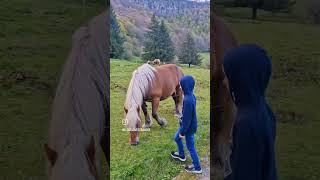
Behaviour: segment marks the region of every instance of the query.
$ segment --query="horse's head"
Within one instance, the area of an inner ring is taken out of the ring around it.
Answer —
[[[130,128],[130,144],[133,145],[138,145],[139,141],[139,133],[137,128],[141,128],[141,121],[140,110],[140,106],[136,107],[132,107],[128,109],[124,108],[125,114],[125,118],[126,126],[129,130]]]
[[[57,152],[56,150],[51,148],[47,143],[44,147],[49,163],[49,170],[48,172],[49,180],[98,180],[98,173],[96,163],[97,163],[95,159],[96,153],[95,145],[93,137],[92,137],[89,144],[84,147],[78,143],[74,143],[66,144],[64,148],[61,152]]]

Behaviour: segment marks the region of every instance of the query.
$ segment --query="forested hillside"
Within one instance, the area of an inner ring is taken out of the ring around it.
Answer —
[[[178,50],[189,31],[192,34],[195,40],[196,46],[200,51],[208,51],[210,46],[209,36],[210,32],[209,30],[210,25],[209,21],[210,5],[209,1],[201,1],[175,0],[165,0],[161,1],[145,0],[111,0],[111,4],[114,10],[123,35],[125,39],[124,47],[128,54],[128,56],[140,56],[143,51],[143,46],[144,36],[148,29],[148,25],[150,24],[152,15],[155,14],[160,20],[164,20],[168,29],[172,41],[176,50]]]

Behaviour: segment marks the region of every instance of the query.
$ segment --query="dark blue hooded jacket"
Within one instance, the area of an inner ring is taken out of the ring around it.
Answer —
[[[275,149],[275,144],[276,122],[273,114],[265,99],[265,94],[271,74],[271,62],[265,51],[256,45],[241,45],[240,47],[230,50],[226,55],[224,59],[224,70],[228,79],[230,90],[237,108],[237,113],[233,131],[233,143],[231,161],[232,174],[226,178],[229,180],[276,180],[277,178],[276,172]]]
[[[185,76],[181,78],[180,83],[182,89],[184,94],[183,106],[182,113],[182,121],[180,129],[180,134],[183,135],[189,135],[194,134],[197,130],[197,125],[196,106],[196,98],[193,93],[193,90],[195,85],[195,81],[192,76]]]

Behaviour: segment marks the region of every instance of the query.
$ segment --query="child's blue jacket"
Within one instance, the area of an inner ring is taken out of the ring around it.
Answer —
[[[271,62],[264,50],[256,45],[241,45],[240,47],[230,50],[226,55],[224,59],[224,70],[227,76],[229,83],[230,91],[233,95],[235,103],[237,107],[237,113],[233,131],[233,149],[231,159],[232,174],[226,179],[231,180],[276,180],[277,178],[276,172],[275,149],[275,144],[276,122],[273,114],[265,99],[265,92],[268,85],[271,74]]]
[[[180,83],[184,96],[182,114],[182,121],[180,129],[180,134],[183,135],[190,135],[196,133],[197,129],[197,125],[196,106],[196,98],[193,93],[193,90],[195,85],[195,81],[193,77],[191,76],[185,76],[181,78]]]

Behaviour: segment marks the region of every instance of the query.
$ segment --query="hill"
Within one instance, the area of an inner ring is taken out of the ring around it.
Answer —
[[[178,50],[188,31],[192,33],[195,39],[197,47],[202,51],[209,51],[210,43],[209,37],[210,33],[209,15],[210,11],[210,2],[200,2],[184,0],[166,0],[162,1],[144,0],[111,0],[111,4],[116,14],[124,36],[126,40],[125,45],[126,50],[129,51],[130,55],[139,56],[143,50],[144,34],[148,31],[148,27],[153,13],[159,18],[164,20],[169,29],[170,34],[176,50]]]

